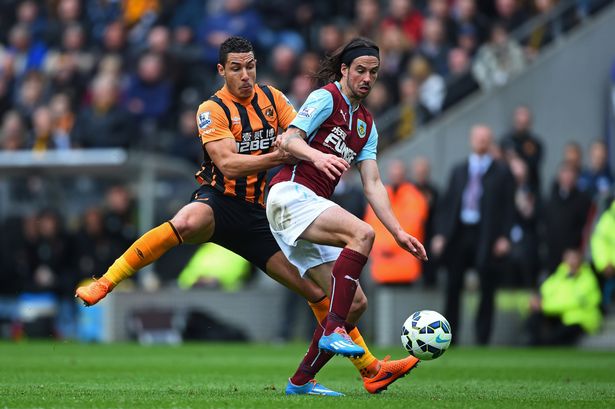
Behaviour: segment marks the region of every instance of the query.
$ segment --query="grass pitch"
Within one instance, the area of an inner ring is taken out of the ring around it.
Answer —
[[[315,408],[384,408],[603,408],[615,408],[615,352],[580,351],[567,349],[476,349],[454,348],[436,361],[426,362],[379,395],[370,395],[363,390],[357,371],[344,358],[334,357],[317,378],[325,385],[345,393],[346,397],[336,398],[298,396],[286,397],[284,391],[286,379],[292,374],[305,350],[305,345],[274,346],[245,344],[194,344],[175,347],[142,347],[130,344],[108,345],[85,345],[66,343],[40,343],[26,342],[16,344],[0,343],[0,408]],[[389,350],[375,349],[380,358],[386,353],[400,358],[404,353],[401,347]]]

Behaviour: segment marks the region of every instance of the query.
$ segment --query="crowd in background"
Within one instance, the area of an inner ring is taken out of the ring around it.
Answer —
[[[144,1],[92,0],[7,0],[0,5],[0,151],[31,150],[39,151],[113,147],[160,151],[200,164],[203,154],[196,137],[195,107],[222,84],[215,72],[218,45],[229,35],[241,35],[254,42],[258,64],[258,81],[278,87],[298,107],[318,84],[308,74],[315,72],[322,57],[356,34],[374,38],[381,48],[381,68],[378,81],[366,103],[378,120],[391,106],[400,108],[392,130],[382,130],[381,146],[411,136],[416,129],[476,89],[501,86],[530,63],[544,45],[590,11],[597,2],[580,0],[564,20],[540,26],[521,44],[509,34],[533,16],[550,12],[556,3],[551,0],[520,1],[510,0],[372,0],[342,1],[154,0]],[[531,111],[521,106],[514,113],[510,133],[490,136],[489,159],[501,165],[504,183],[510,183],[510,217],[505,231],[490,234],[490,245],[497,243],[497,253],[485,273],[497,272],[484,298],[487,317],[495,288],[506,286],[538,289],[544,278],[558,269],[569,249],[584,252],[601,282],[604,293],[613,292],[613,263],[592,254],[593,229],[609,206],[613,183],[604,142],[593,143],[587,159],[576,142],[567,146],[555,181],[540,181],[540,163],[548,144],[531,130]],[[60,301],[60,311],[74,309],[73,291],[78,282],[103,272],[136,236],[136,214],[129,190],[122,186],[104,187],[104,204],[90,207],[76,220],[66,221],[61,210],[42,206],[26,215],[3,219],[0,254],[0,316],[14,315],[14,295],[21,293],[52,293]],[[452,232],[459,220],[443,221],[443,203],[449,203],[451,186],[436,187],[430,180],[427,158],[414,159],[409,180],[403,162],[395,162],[388,170],[389,189],[395,209],[414,209],[399,219],[437,255],[427,265],[408,261],[385,240],[374,245],[372,277],[377,284],[397,285],[421,282],[428,287],[444,286],[447,280],[447,315],[454,318],[458,284],[465,271],[458,271],[454,287],[448,276],[437,275],[461,257],[450,253],[440,239],[457,240]],[[334,198],[365,220],[364,198],[350,180],[341,180]],[[23,182],[24,195],[36,191],[41,179],[32,178]],[[463,206],[470,200],[464,184],[458,188]],[[73,330],[52,325],[61,338]],[[477,267],[477,259],[462,261],[466,267]],[[395,266],[401,277],[390,273],[386,263]],[[547,196],[540,195],[546,183],[552,186]],[[489,192],[475,184],[481,196]],[[5,332],[21,329],[3,326]]]
[[[279,87],[298,106],[318,84],[308,76],[316,71],[320,59],[351,37],[360,35],[375,39],[381,50],[380,79],[366,102],[377,119],[391,107],[400,106],[391,126],[381,126],[382,145],[410,136],[421,125],[481,86],[486,89],[502,85],[525,67],[544,45],[600,4],[601,0],[580,0],[564,19],[538,27],[522,44],[508,35],[531,17],[551,12],[556,3],[552,0],[517,1],[513,0],[393,0],[321,1],[287,0],[283,1],[217,0],[6,0],[0,6],[0,150],[30,149],[34,150],[121,147],[163,151],[199,163],[202,149],[192,142],[197,129],[193,119],[196,106],[222,84],[216,74],[217,46],[230,35],[241,35],[254,42],[258,63],[259,81]]]

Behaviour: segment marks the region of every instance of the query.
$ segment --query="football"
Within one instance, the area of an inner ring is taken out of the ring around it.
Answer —
[[[405,349],[412,355],[422,360],[432,360],[437,358],[443,354],[450,345],[452,334],[449,322],[442,315],[437,312],[429,310],[422,310],[414,313],[404,322],[401,332],[401,342]]]

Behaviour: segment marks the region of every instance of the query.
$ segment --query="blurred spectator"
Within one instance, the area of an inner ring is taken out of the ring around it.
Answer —
[[[507,32],[511,32],[520,26],[528,17],[527,13],[524,11],[520,5],[522,3],[515,0],[495,0],[496,16],[497,19]]]
[[[315,88],[315,83],[314,79],[307,75],[300,74],[296,76],[293,80],[291,84],[290,92],[286,94],[288,99],[294,107],[300,107],[307,98],[307,97]]]
[[[122,10],[121,9],[122,3],[116,0],[87,0],[85,4],[86,15],[91,28],[90,30],[93,42],[100,44],[102,40],[107,27],[111,23],[120,19]]]
[[[460,34],[471,32],[475,35],[478,41],[482,42],[486,40],[488,36],[489,23],[487,18],[477,10],[476,4],[476,0],[459,0],[453,4],[455,4],[455,8],[453,12],[453,16],[456,21],[458,31],[454,34],[458,42]],[[461,46],[459,42],[456,43]]]
[[[185,109],[180,115],[176,133],[173,137],[170,152],[172,155],[180,157],[190,162],[195,165],[199,166],[203,160],[204,156],[204,152],[198,135],[197,123],[195,120],[195,112],[191,109]]]
[[[331,200],[358,218],[362,219],[364,218],[367,204],[362,188],[353,180],[353,176],[351,172],[344,172],[333,193]]]
[[[112,54],[120,57],[125,64],[129,59],[129,53],[128,55],[129,48],[127,42],[127,36],[126,31],[121,21],[114,21],[106,25],[103,33],[99,51],[100,57],[102,60],[102,56]]]
[[[563,161],[567,163],[572,166],[577,173],[577,178],[583,168],[583,154],[582,149],[579,143],[572,141],[565,144],[563,155]]]
[[[588,263],[583,261],[581,251],[577,249],[568,249],[564,254],[562,261],[553,272],[540,287],[540,297],[533,298],[531,302],[531,314],[527,323],[529,338],[529,344],[534,346],[571,345],[575,344],[583,334],[593,334],[600,328],[602,317],[599,307],[600,301],[600,290],[596,279]]]
[[[149,31],[156,21],[161,10],[160,0],[143,0],[139,1],[132,1],[124,2],[122,9],[122,16],[124,24],[129,29],[128,36],[129,40],[132,45],[142,44],[145,40]]]
[[[119,253],[122,249],[123,243],[113,239],[110,234],[105,228],[103,211],[99,208],[95,207],[87,208],[83,215],[79,229],[76,235],[74,253],[78,276],[77,279],[79,282],[90,279],[95,272],[105,271],[108,265],[112,264],[115,259],[115,255]]]
[[[227,0],[223,2],[223,9],[207,14],[201,23],[199,31],[199,38],[203,46],[205,62],[210,66],[214,66],[218,61],[218,50],[223,41],[229,37],[234,35],[243,37],[249,40],[257,47],[259,43],[259,34],[263,28],[261,17],[250,3],[246,0]]]
[[[531,33],[527,42],[527,49],[530,56],[534,57],[537,55],[541,48],[550,43],[564,31],[564,22],[561,15],[556,18],[550,19],[535,27]],[[549,16],[553,11],[558,2],[551,0],[533,0],[533,4],[536,16]],[[566,17],[566,13],[564,13],[562,17]]]
[[[422,270],[421,261],[399,247],[394,239],[377,217],[372,208],[368,206],[364,220],[374,228],[376,235],[370,256],[371,264],[370,268],[372,278],[376,283],[390,285],[410,284],[415,282],[420,278]],[[386,187],[393,212],[399,221],[402,228],[422,242],[424,238],[425,225],[428,217],[428,203],[421,191],[416,188],[413,184],[407,181],[405,164],[400,160],[392,160],[388,166],[388,181]]]
[[[84,29],[81,25],[75,23],[66,27],[62,35],[62,40],[61,47],[52,50],[47,54],[44,65],[45,74],[53,76],[57,75],[58,71],[65,70],[76,70],[83,75],[89,75],[94,68],[95,60],[94,55],[86,47],[86,37]]]
[[[452,16],[449,2],[446,0],[429,0],[428,3],[427,17],[436,19],[441,22],[442,25],[444,42],[449,46],[456,44],[457,40],[458,26],[456,21]]]
[[[52,119],[53,135],[54,143],[57,149],[67,149],[72,147],[70,136],[75,120],[75,115],[71,107],[71,102],[68,95],[59,93],[52,97],[49,103]]]
[[[46,33],[47,22],[40,10],[39,2],[32,0],[26,0],[20,2],[17,7],[16,16],[18,24],[22,24],[26,26],[31,34],[32,38],[35,42],[44,42]]]
[[[401,93],[400,100],[400,106],[399,121],[395,133],[396,140],[401,140],[411,138],[420,125],[428,121],[431,116],[429,112],[419,101],[419,95],[416,81],[412,78],[404,76],[400,79],[399,88]],[[385,140],[384,143],[389,142]]]
[[[403,34],[400,28],[396,26],[388,26],[383,28],[380,34],[381,41],[379,45],[380,49],[380,58],[379,83],[385,84],[391,95],[391,99],[395,101],[399,100],[399,92],[398,88],[399,74],[407,66],[411,48],[410,44]]]
[[[291,86],[291,83],[296,72],[296,66],[298,58],[297,53],[289,46],[284,44],[276,45],[271,52],[271,61],[270,74],[273,80],[273,84],[284,93],[287,93]]]
[[[606,311],[613,300],[613,294],[615,291],[615,200],[612,200],[611,204],[600,216],[597,224],[591,237],[591,257],[601,283],[603,296],[601,301]]]
[[[578,180],[578,184],[579,190],[587,193],[590,197],[594,198],[598,196],[603,197],[609,194],[614,181],[609,167],[608,158],[608,150],[604,141],[599,140],[592,143],[590,150],[589,167],[582,170]]]
[[[318,40],[317,49],[321,56],[332,54],[336,50],[343,45],[344,41],[344,31],[340,25],[332,23],[327,23],[320,27],[318,31]]]
[[[378,37],[381,15],[381,9],[378,0],[358,0],[355,4],[355,15],[354,24],[357,29],[359,35],[365,37],[374,39]]]
[[[583,233],[588,217],[591,203],[589,197],[579,190],[576,185],[578,174],[574,165],[568,162],[563,162],[559,168],[557,179],[553,185],[550,197],[545,206],[543,214],[546,231],[546,238],[547,254],[546,267],[548,271],[554,271],[562,259],[565,250],[571,248],[580,248],[582,244]]]
[[[50,110],[47,106],[42,106],[36,109],[32,117],[32,137],[30,138],[33,142],[33,150],[38,151],[44,151],[56,148],[52,133],[52,118]]]
[[[137,233],[135,209],[134,203],[129,190],[124,185],[116,185],[109,188],[106,193],[105,198],[104,227],[107,234],[123,249],[130,245],[136,238]]]
[[[54,7],[51,12],[53,18],[48,20],[46,42],[52,48],[61,48],[62,44],[62,38],[63,34],[68,27],[73,25],[88,24],[87,20],[82,8],[82,2],[79,0],[59,0],[52,3]]]
[[[520,73],[525,67],[525,58],[522,50],[518,43],[513,39],[509,38],[508,33],[504,25],[496,24],[491,29],[490,41],[484,45],[480,47],[473,65],[472,69],[474,76],[484,90],[488,90],[498,86],[503,86],[513,77]],[[500,0],[503,1],[515,1],[513,0]]]
[[[2,119],[2,124],[0,130],[0,150],[5,151],[13,151],[27,149],[27,143],[26,128],[22,118],[17,111],[7,111]]]
[[[425,224],[425,231],[423,243],[431,243],[435,229],[435,219],[438,202],[439,194],[438,190],[431,180],[431,166],[427,158],[419,156],[414,159],[412,163],[412,183],[424,196],[428,206],[428,215]],[[429,260],[423,263],[423,284],[427,287],[434,287],[437,283],[437,271],[439,263],[437,258],[429,253]]]
[[[464,275],[469,268],[474,267],[477,271],[480,281],[481,300],[477,311],[476,326],[476,339],[479,344],[488,344],[491,333],[493,318],[495,292],[498,281],[498,264],[510,251],[509,233],[512,226],[514,214],[514,182],[509,170],[502,162],[494,160],[489,153],[493,138],[491,129],[484,125],[476,125],[471,129],[470,140],[472,151],[468,159],[453,168],[445,194],[440,202],[436,223],[436,233],[431,244],[432,253],[436,256],[442,255],[442,261],[448,271],[445,314],[454,331],[460,329],[460,295],[464,285]]]
[[[24,75],[33,70],[40,70],[43,64],[47,50],[43,43],[34,41],[27,25],[21,24],[17,24],[10,29],[8,45],[0,44],[0,61],[2,62],[0,66],[0,72],[1,76],[7,79],[13,79],[20,81]]]
[[[29,244],[28,252],[29,274],[24,290],[28,293],[35,294],[47,294],[57,300],[57,311],[55,328],[61,338],[73,338],[75,334],[76,316],[76,304],[74,300],[74,290],[77,283],[77,276],[74,271],[73,259],[72,238],[64,231],[61,217],[55,210],[45,209],[38,214],[36,220],[36,237],[33,242]]]
[[[540,193],[541,189],[540,176],[540,170],[543,154],[542,140],[532,131],[532,114],[528,106],[520,105],[515,109],[513,119],[513,128],[500,140],[500,145],[506,156],[516,155],[526,164],[527,168],[528,178],[527,183],[534,193]]]
[[[507,266],[508,273],[502,280],[502,286],[529,288],[534,287],[537,283],[537,279],[540,268],[538,248],[540,243],[538,235],[540,218],[540,205],[539,201],[540,191],[535,190],[531,187],[528,164],[522,159],[516,155],[509,158],[508,162],[516,183],[514,202],[515,206],[514,221],[510,233],[511,248]]]
[[[423,36],[418,51],[430,61],[430,64],[435,72],[442,76],[446,76],[448,73],[447,59],[448,55],[449,47],[446,42],[446,34],[445,29],[441,20],[435,17],[430,17],[424,21],[423,28]],[[446,1],[444,0],[434,0],[437,1]]]
[[[391,104],[387,90],[385,85],[380,82],[376,82],[372,87],[370,93],[366,99],[365,104],[375,118],[377,118],[386,111],[386,110]]]
[[[449,74],[446,80],[446,96],[443,103],[443,110],[447,109],[455,104],[474,91],[478,89],[478,84],[472,75],[470,65],[470,58],[466,50],[458,47],[450,50],[448,54],[448,68]]]
[[[91,106],[82,107],[76,119],[71,138],[77,147],[88,148],[97,148],[120,147],[125,148],[136,145],[138,141],[138,136],[133,130],[132,121],[127,111],[118,102],[119,85],[117,79],[110,76],[99,76],[94,79],[92,85],[92,102]]]
[[[387,12],[382,22],[382,29],[385,29],[389,26],[396,26],[400,28],[411,45],[418,45],[422,37],[423,15],[413,7],[413,0],[390,0]]]
[[[26,75],[19,88],[14,105],[16,108],[24,118],[30,118],[36,109],[45,103],[45,78],[39,71],[32,71]]]
[[[417,83],[419,91],[419,102],[429,111],[430,115],[436,116],[440,112],[445,96],[446,91],[444,81],[442,77],[433,72],[427,60],[421,56],[414,56],[410,62],[409,67],[410,75]]]
[[[140,57],[136,74],[131,77],[126,92],[126,109],[136,118],[142,123],[147,120],[153,122],[156,126],[161,124],[171,105],[172,89],[172,84],[166,77],[166,68],[162,59],[159,55],[152,53],[147,53]]]

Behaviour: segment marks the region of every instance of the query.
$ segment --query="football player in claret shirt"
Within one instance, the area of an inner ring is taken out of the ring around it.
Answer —
[[[265,176],[267,169],[296,160],[289,155],[273,146],[279,127],[285,131],[296,115],[296,111],[281,92],[272,87],[256,85],[256,61],[251,43],[241,37],[231,37],[220,46],[218,72],[224,79],[224,86],[199,107],[196,118],[204,154],[204,162],[196,177],[201,186],[192,194],[189,202],[170,220],[148,231],[136,241],[114,262],[100,279],[77,289],[76,294],[86,305],[96,304],[118,284],[145,266],[155,261],[172,248],[183,243],[199,244],[207,242],[214,242],[242,256],[290,289],[302,295],[308,302],[319,321],[326,317],[329,307],[329,300],[324,291],[311,280],[300,276],[296,267],[289,263],[271,234],[264,207],[266,181]],[[379,375],[395,361],[380,361],[369,352],[357,329],[350,333],[355,342],[364,346],[366,354],[352,361],[365,380]],[[294,393],[309,394],[338,394],[311,380]],[[365,298],[359,294],[349,314],[359,317],[365,307]],[[398,378],[388,377],[387,386]]]
[[[313,377],[334,353],[346,356],[361,356],[365,352],[364,348],[353,341],[347,332],[354,331],[358,316],[348,313],[357,293],[365,296],[359,284],[359,278],[373,244],[374,232],[371,226],[329,200],[342,174],[355,162],[358,166],[367,200],[378,217],[400,246],[421,260],[427,259],[424,247],[418,240],[403,230],[393,212],[376,164],[376,153],[378,134],[371,115],[361,103],[368,95],[376,80],[380,64],[378,47],[369,39],[355,38],[326,59],[318,75],[321,79],[330,81],[327,85],[311,93],[287,131],[279,137],[278,146],[300,160],[297,164],[286,164],[272,180],[267,202],[267,215],[274,237],[291,263],[297,266],[301,274],[308,276],[327,290],[331,303],[330,311],[315,332],[308,352],[286,388],[291,391]],[[417,364],[418,359],[409,357],[390,366],[375,377],[363,381],[367,389],[375,393],[387,389],[387,379],[404,375]]]

